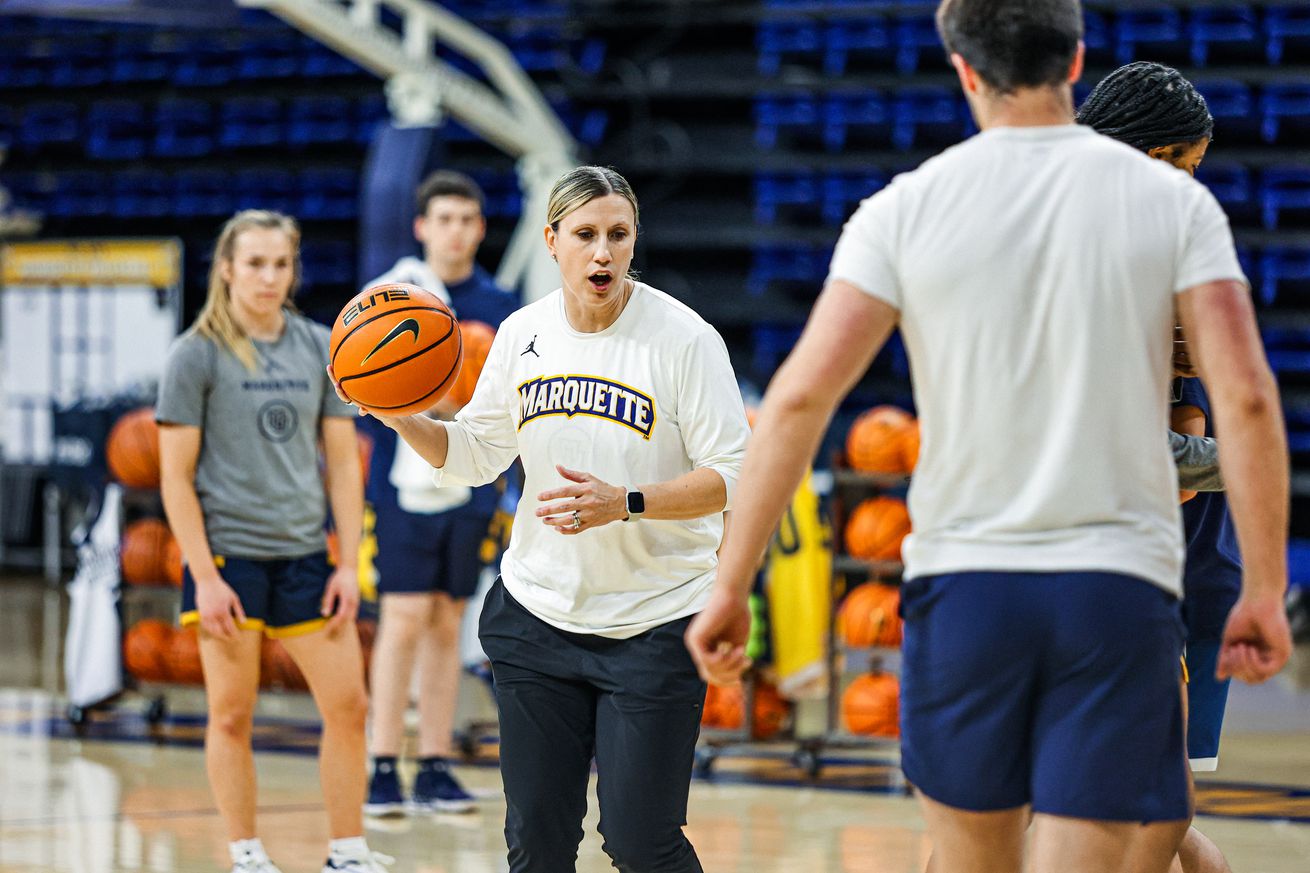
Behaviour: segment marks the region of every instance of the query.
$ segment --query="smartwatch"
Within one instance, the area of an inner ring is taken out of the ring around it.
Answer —
[[[644,496],[642,492],[630,489],[626,491],[626,508],[628,516],[624,521],[636,521],[645,511],[645,505]]]

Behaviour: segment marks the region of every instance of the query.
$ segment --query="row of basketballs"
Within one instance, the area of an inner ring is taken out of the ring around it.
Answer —
[[[856,677],[842,693],[841,711],[844,726],[853,734],[889,738],[899,737],[899,682],[894,674],[882,672],[872,672]],[[753,690],[753,716],[751,724],[751,739],[760,741],[776,738],[792,721],[792,707],[767,680],[756,678]],[[726,687],[709,686],[702,712],[702,725],[707,728],[723,730],[742,730],[746,696],[742,686]]]
[[[199,651],[196,627],[177,627],[156,618],[146,618],[135,623],[125,634],[123,644],[123,662],[129,674],[139,681],[195,685],[203,684],[204,678]],[[308,689],[305,678],[284,646],[278,640],[263,638],[260,656],[260,687],[302,691]],[[376,622],[362,621],[356,624],[364,654],[364,672],[367,679],[376,628]]]

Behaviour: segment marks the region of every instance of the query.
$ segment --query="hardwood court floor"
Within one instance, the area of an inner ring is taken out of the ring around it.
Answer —
[[[221,822],[205,785],[195,695],[174,695],[178,715],[154,732],[141,717],[141,698],[127,699],[78,738],[67,724],[56,688],[42,687],[51,676],[51,648],[41,639],[50,597],[1,584],[7,609],[0,611],[0,873],[148,871],[152,873],[206,873],[228,869]],[[784,753],[753,749],[719,761],[712,780],[693,783],[687,832],[712,873],[919,873],[929,852],[915,804],[895,788],[895,764],[884,756],[835,752],[819,783],[807,783]],[[1307,873],[1310,869],[1310,655],[1303,647],[1295,663],[1270,686],[1234,689],[1220,771],[1201,782],[1198,825],[1226,851],[1237,873]],[[283,698],[265,706],[257,730],[261,836],[284,873],[308,873],[320,869],[326,835],[313,748],[316,730],[304,698]],[[505,869],[502,828],[505,805],[494,765],[459,767],[460,777],[482,797],[478,813],[464,816],[427,816],[372,822],[367,834],[373,847],[398,858],[394,870],[421,873],[491,873]],[[596,832],[597,812],[593,793],[577,870],[586,873],[612,870]]]

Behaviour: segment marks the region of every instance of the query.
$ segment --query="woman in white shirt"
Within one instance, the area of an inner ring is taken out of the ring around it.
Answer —
[[[597,761],[603,846],[620,871],[700,871],[700,864],[682,829],[705,689],[681,641],[687,624],[705,603],[715,575],[718,549],[749,432],[724,341],[691,309],[628,274],[638,231],[638,204],[629,184],[613,169],[582,166],[564,175],[552,190],[544,238],[562,273],[562,288],[509,316],[498,332],[472,399],[453,423],[408,416],[384,420],[434,467],[438,483],[474,485],[490,482],[521,456],[526,478],[509,548],[481,616],[480,635],[495,675],[501,734],[501,764],[508,804],[506,831],[511,873],[574,870],[592,757]]]

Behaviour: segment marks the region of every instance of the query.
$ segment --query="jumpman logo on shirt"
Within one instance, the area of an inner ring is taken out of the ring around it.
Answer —
[[[521,357],[531,352],[534,356],[541,357],[535,348],[535,342],[538,335],[534,335],[532,339],[524,350],[520,354]]]

